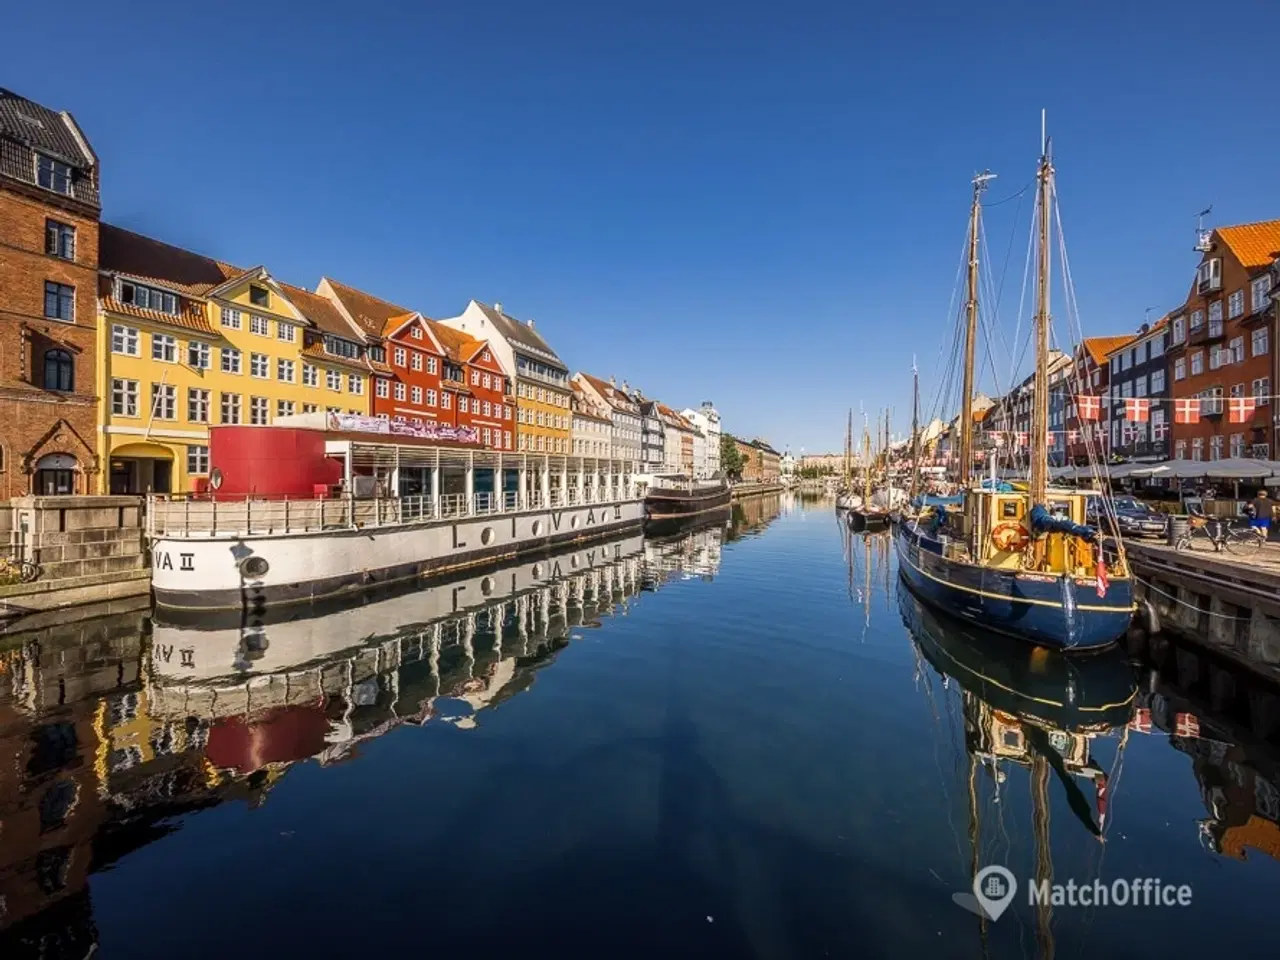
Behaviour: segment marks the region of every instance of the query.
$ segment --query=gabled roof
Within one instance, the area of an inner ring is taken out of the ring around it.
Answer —
[[[404,307],[400,306],[326,277],[322,282],[328,286],[352,320],[358,326],[370,337],[379,338],[384,337],[388,322],[397,319],[402,322],[416,312]]]
[[[585,373],[580,373],[576,375],[586,381],[608,405],[626,413],[635,414],[639,412],[638,405],[621,390],[610,383]]]
[[[1101,366],[1106,363],[1107,358],[1110,353],[1131,343],[1138,338],[1134,333],[1117,336],[1085,338],[1081,345],[1096,365]]]
[[[535,330],[532,325],[522,322],[495,308],[475,300],[472,301],[501,335],[510,343],[517,347],[523,347],[550,365],[558,367],[567,373],[568,369],[555,352]]]
[[[281,283],[280,287],[285,296],[300,314],[320,331],[359,343],[364,342],[364,337],[360,329],[348,321],[335,304],[328,299],[295,286]]]
[[[583,389],[580,383],[575,380],[570,383],[572,391],[572,413],[607,423],[611,422],[607,410],[602,409],[597,401]]]
[[[1214,232],[1244,268],[1251,270],[1267,267],[1280,255],[1280,219],[1217,228]]]
[[[87,139],[72,116],[66,111],[55,111],[4,88],[0,88],[0,138],[18,146],[0,149],[0,173],[28,183],[34,183],[34,164],[30,153],[34,151],[66,163],[83,174],[73,178],[72,191],[75,199],[98,206],[97,159]]]
[[[470,362],[487,346],[484,341],[472,337],[468,334],[435,321],[428,321],[427,326],[449,358],[459,363]]]
[[[246,272],[240,268],[103,222],[99,228],[99,266],[103,271],[148,283],[191,297],[202,298],[211,290]]]

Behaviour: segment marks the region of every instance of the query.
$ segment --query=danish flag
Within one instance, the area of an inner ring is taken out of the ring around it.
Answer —
[[[1151,400],[1143,398],[1125,398],[1126,419],[1130,421],[1148,421]]]
[[[1100,556],[1096,562],[1095,579],[1095,586],[1098,598],[1104,598],[1107,592],[1109,581],[1105,561]]]
[[[1164,439],[1168,432],[1168,425],[1163,422],[1153,424],[1152,431],[1153,435],[1153,439],[1158,440]]]
[[[1074,444],[1078,442],[1080,438],[1080,430],[1068,430],[1067,438],[1069,443]]]
[[[1256,408],[1256,399],[1252,397],[1234,397],[1229,399],[1229,422],[1234,423],[1245,423],[1251,419]]]
[[[1100,398],[1093,395],[1080,395],[1076,397],[1078,409],[1078,418],[1082,420],[1099,420],[1101,411],[1100,404]]]
[[[1050,447],[1055,446],[1055,435],[1052,430],[1051,431],[1046,432],[1046,445]]]
[[[1019,447],[1025,446],[1027,442],[1028,436],[1026,432],[1016,432],[1016,445]]]
[[[1189,424],[1200,422],[1200,398],[1175,399],[1175,423]]]

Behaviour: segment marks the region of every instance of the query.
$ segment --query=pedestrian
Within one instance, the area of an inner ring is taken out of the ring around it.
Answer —
[[[1269,535],[1273,513],[1273,503],[1269,498],[1266,487],[1260,489],[1257,495],[1249,504],[1249,509],[1251,516],[1250,525],[1266,539]]]

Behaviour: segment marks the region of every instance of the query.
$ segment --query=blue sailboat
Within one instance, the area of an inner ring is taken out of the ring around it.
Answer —
[[[1046,140],[1037,175],[1039,244],[1036,282],[1035,365],[1029,481],[1025,492],[1005,485],[976,483],[973,473],[975,454],[972,408],[978,309],[978,250],[981,198],[990,174],[975,177],[970,219],[968,289],[963,381],[958,444],[960,503],[922,510],[896,525],[894,534],[901,576],[920,599],[962,619],[1051,648],[1082,651],[1108,647],[1124,635],[1135,610],[1132,575],[1121,542],[1105,547],[1097,530],[1086,525],[1086,492],[1048,486],[1048,360],[1050,337],[1049,282],[1053,169]]]

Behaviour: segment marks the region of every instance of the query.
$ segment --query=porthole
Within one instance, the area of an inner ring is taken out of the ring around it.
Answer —
[[[270,568],[267,560],[260,556],[252,555],[241,561],[239,565],[242,576],[248,579],[259,579],[266,575]]]
[[[482,579],[480,587],[482,593],[485,597],[492,595],[495,585],[494,578],[487,576]]]
[[[491,527],[484,527],[480,537],[482,545],[488,545],[492,543],[496,535],[494,529]]]
[[[535,520],[532,525],[532,534],[536,537],[542,535],[544,525],[542,521],[538,520]]]
[[[576,529],[579,525],[580,518],[576,515],[571,517],[570,524],[571,528],[575,528]]]

